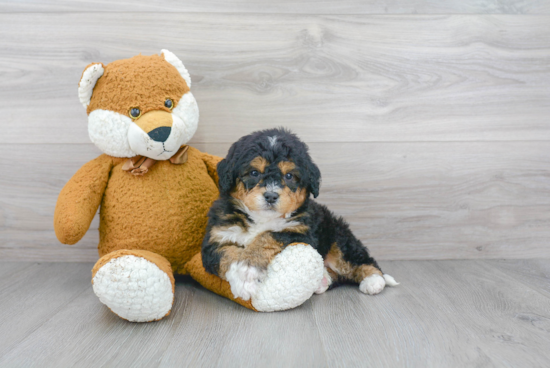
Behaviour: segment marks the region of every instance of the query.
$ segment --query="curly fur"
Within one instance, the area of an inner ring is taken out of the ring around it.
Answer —
[[[374,275],[378,276],[376,286],[370,280],[363,283],[361,289],[364,293],[374,294],[380,292],[385,286],[385,279],[379,266],[366,247],[354,235],[344,219],[335,215],[325,206],[314,201],[309,196],[318,197],[322,174],[309,156],[308,147],[298,137],[287,130],[280,128],[256,132],[243,137],[232,145],[226,158],[217,165],[220,196],[210,210],[207,231],[202,248],[203,265],[208,272],[226,279],[226,271],[235,269],[235,265],[257,268],[261,274],[275,255],[290,244],[299,242],[311,245],[323,257],[327,273],[323,281],[327,286],[334,282],[350,282],[358,284]]]

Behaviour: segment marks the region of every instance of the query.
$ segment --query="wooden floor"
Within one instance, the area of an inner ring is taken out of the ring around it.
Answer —
[[[171,316],[159,322],[143,324],[130,323],[118,318],[99,302],[90,286],[90,263],[0,263],[0,367],[155,367],[184,366],[333,367],[383,366],[388,367],[501,367],[550,367],[550,260],[395,261],[382,263],[382,267],[402,284],[375,297],[363,295],[353,286],[340,287],[312,299],[297,309],[276,313],[255,313],[209,292],[188,278],[179,278],[176,287],[176,299]]]

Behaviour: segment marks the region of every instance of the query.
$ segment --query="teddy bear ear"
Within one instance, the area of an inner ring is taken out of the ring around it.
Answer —
[[[104,74],[104,65],[101,63],[93,63],[86,67],[82,75],[79,85],[78,92],[80,101],[86,109],[90,103],[93,91],[98,79]]]
[[[162,49],[161,52],[163,55],[166,61],[175,67],[186,82],[189,88],[191,88],[191,80],[189,72],[187,70],[180,59],[171,52],[165,49]]]

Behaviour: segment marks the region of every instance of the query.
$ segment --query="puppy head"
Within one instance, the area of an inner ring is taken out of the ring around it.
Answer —
[[[238,200],[252,211],[274,211],[282,215],[290,214],[300,207],[311,193],[314,197],[318,197],[321,178],[320,171],[310,158],[306,144],[299,140],[297,136],[284,129],[271,129],[253,133],[240,139],[232,145],[226,158],[218,164],[219,187],[221,195],[230,195]]]

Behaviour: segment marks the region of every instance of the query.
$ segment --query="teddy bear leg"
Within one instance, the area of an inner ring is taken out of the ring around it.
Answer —
[[[92,281],[94,293],[99,297],[100,301],[120,317],[132,322],[147,322],[159,320],[170,314],[174,298],[174,289],[175,283],[170,263],[164,257],[152,252],[141,250],[118,250],[105,255],[99,259],[92,271]]]
[[[230,284],[225,280],[215,275],[208,273],[203,266],[201,253],[197,253],[186,265],[185,270],[191,277],[205,288],[219,295],[227,298],[249,309],[256,311],[250,300],[244,300],[239,297],[235,297],[232,293]]]
[[[317,251],[307,244],[295,243],[287,247],[272,260],[268,267],[265,277],[256,286],[254,295],[248,301],[235,296],[232,291],[229,282],[209,273],[204,269],[200,253],[194,256],[192,260],[186,265],[187,272],[205,288],[240,304],[254,311],[267,312],[278,311],[295,308],[306,301],[321,287],[325,269],[322,258]]]
[[[310,298],[314,292],[321,288],[325,269],[323,260],[319,253],[309,245],[300,243],[294,243],[287,247],[272,260],[268,267],[266,276],[258,286],[257,291],[251,298],[252,304],[256,310],[266,312],[286,310],[294,308],[302,304]]]

